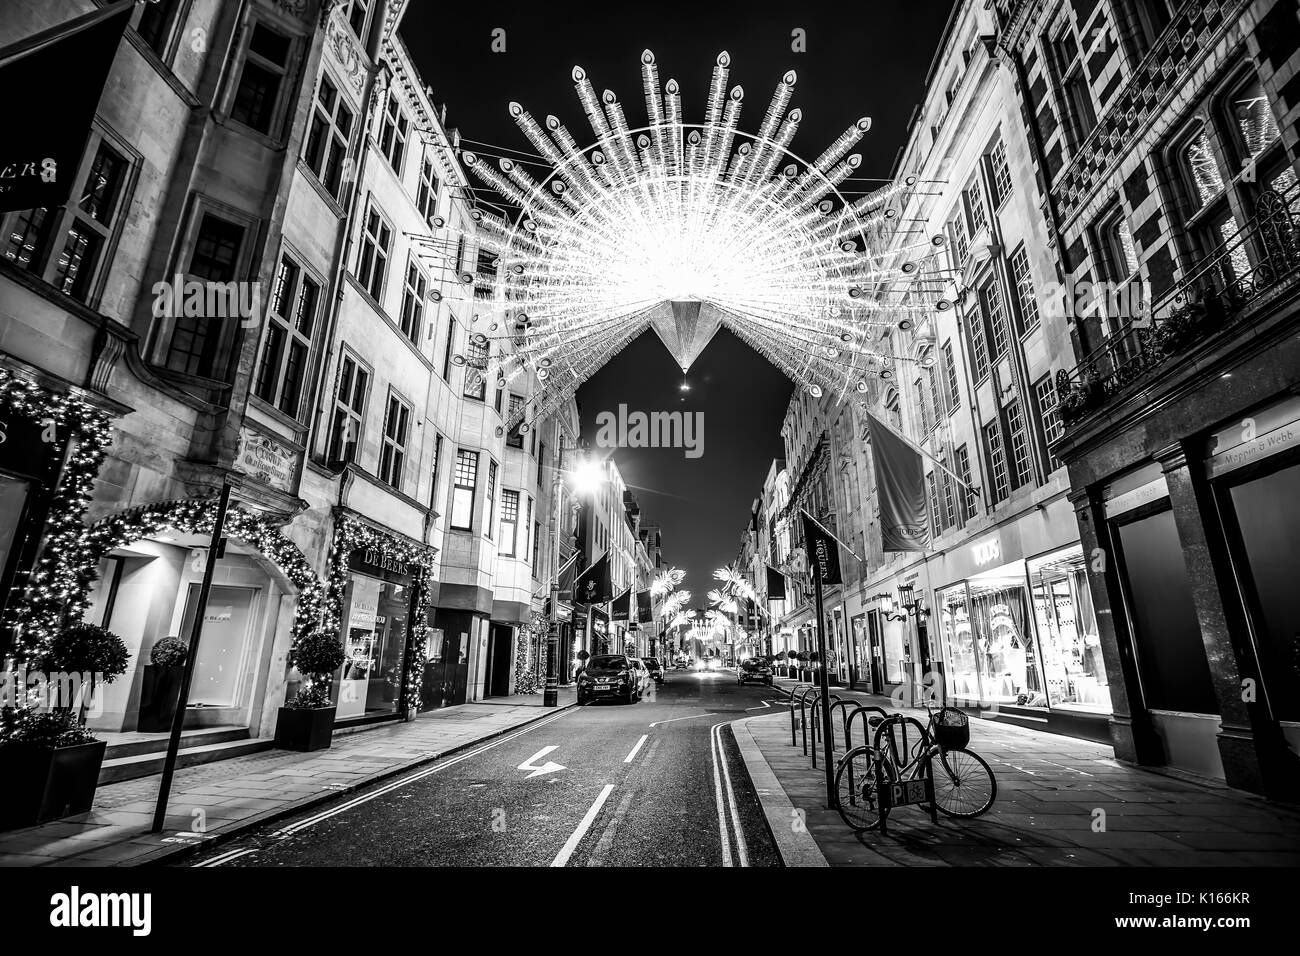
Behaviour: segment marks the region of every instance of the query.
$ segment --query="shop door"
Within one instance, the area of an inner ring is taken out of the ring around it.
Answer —
[[[212,585],[205,611],[203,627],[188,700],[190,706],[239,707],[238,700],[250,634],[252,613],[257,592],[252,588]],[[187,642],[191,633],[200,589],[199,584],[190,584],[180,633]]]
[[[484,696],[504,697],[509,695],[509,685],[511,674],[513,651],[513,640],[512,629],[507,626],[492,624],[489,630],[489,641],[487,657],[487,670],[484,683]]]
[[[430,648],[430,656],[426,665],[422,693],[422,709],[432,709],[465,703],[468,680],[468,635],[462,632],[449,634],[434,628],[434,642]]]
[[[875,694],[884,694],[884,684],[882,668],[882,646],[879,611],[873,610],[868,613],[868,625],[870,660],[870,691]]]

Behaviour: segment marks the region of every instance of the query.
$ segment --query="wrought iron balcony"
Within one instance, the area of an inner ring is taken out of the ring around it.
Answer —
[[[1300,182],[1294,181],[1281,193],[1266,189],[1257,200],[1254,218],[1218,247],[1160,299],[1152,303],[1143,321],[1125,325],[1069,371],[1059,370],[1056,382],[1062,421],[1070,427],[1111,402],[1137,380],[1194,346],[1231,328],[1245,326],[1259,310],[1254,307],[1300,289]]]

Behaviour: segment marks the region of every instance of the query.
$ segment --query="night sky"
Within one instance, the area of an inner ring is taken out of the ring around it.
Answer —
[[[520,101],[539,122],[553,112],[582,143],[592,139],[569,77],[574,64],[585,67],[598,94],[608,87],[619,96],[633,128],[645,123],[638,56],[647,47],[655,52],[662,83],[673,77],[681,84],[684,121],[702,122],[715,56],[724,49],[732,55],[728,86],[743,85],[746,95],[739,126],[754,132],[782,73],[793,68],[799,77],[789,109],[802,108],[804,118],[790,148],[812,159],[859,116],[871,116],[874,127],[853,150],[862,155],[861,179],[845,184],[844,193],[874,190],[890,172],[952,5],[946,0],[865,0],[852,4],[605,4],[586,14],[577,6],[501,2],[455,5],[414,0],[400,31],[437,103],[446,103],[448,125],[460,129],[464,148],[491,155],[533,148],[506,112],[510,100]],[[700,600],[713,583],[711,570],[735,558],[748,514],[772,459],[783,455],[779,430],[792,385],[778,370],[724,330],[691,368],[689,393],[678,390],[683,378],[663,344],[649,330],[583,386],[578,395],[586,438],[594,438],[596,414],[625,402],[630,410],[704,412],[703,456],[690,461],[680,449],[622,449],[614,455],[626,481],[638,496],[644,520],[662,524],[666,561],[688,571],[686,584]],[[492,52],[493,29],[505,29],[506,52]],[[792,30],[804,30],[807,52],[792,52]]]

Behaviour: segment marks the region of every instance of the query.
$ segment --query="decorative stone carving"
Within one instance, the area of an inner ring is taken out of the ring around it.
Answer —
[[[340,23],[339,18],[332,17],[327,21],[326,32],[327,45],[334,55],[347,81],[357,94],[361,94],[364,84],[365,69],[362,54],[350,30]]]
[[[290,16],[300,19],[305,19],[309,5],[309,0],[275,0],[275,6],[282,12]]]

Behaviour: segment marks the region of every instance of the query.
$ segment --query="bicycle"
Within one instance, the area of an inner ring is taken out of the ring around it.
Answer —
[[[896,783],[906,784],[904,802],[930,806],[928,793],[923,800],[915,797],[923,791],[927,770],[933,781],[933,807],[951,818],[972,819],[986,812],[996,799],[997,785],[993,772],[981,756],[967,749],[970,733],[968,716],[956,708],[942,707],[937,713],[928,706],[929,724],[924,726],[916,719],[902,715],[868,718],[868,726],[876,731],[874,743],[853,748],[840,760],[835,778],[836,808],[845,823],[857,833],[879,828],[890,807],[900,804],[892,795]],[[922,732],[914,745],[907,747],[907,729],[910,723]],[[891,787],[891,796],[883,800],[879,790],[882,785]]]

